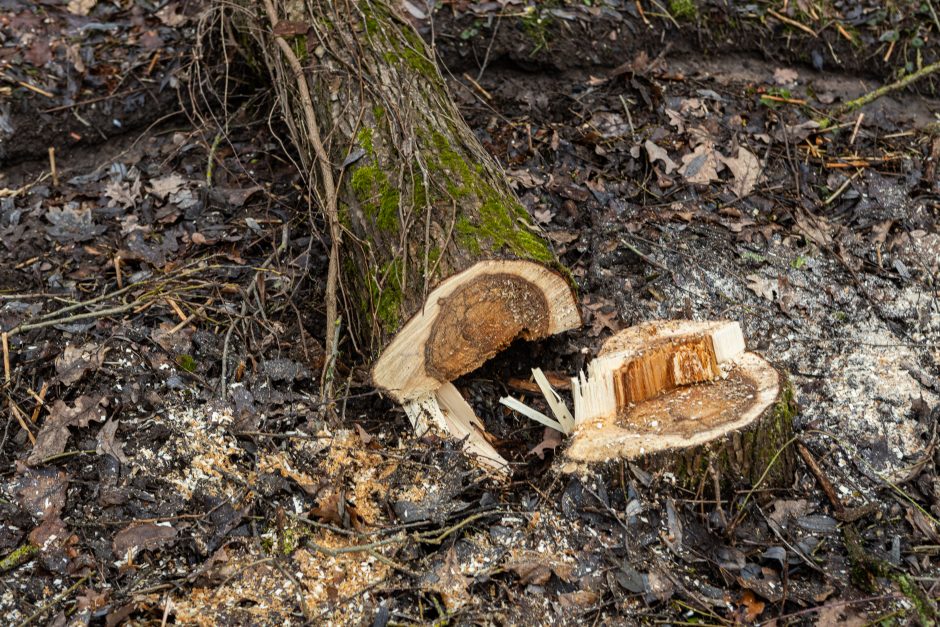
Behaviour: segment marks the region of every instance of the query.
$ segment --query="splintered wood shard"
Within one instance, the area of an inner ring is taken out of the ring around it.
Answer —
[[[464,451],[473,456],[485,466],[500,473],[508,472],[508,463],[492,446],[486,438],[485,428],[470,406],[452,383],[448,382],[442,385],[434,392],[429,393],[423,397],[405,403],[403,407],[418,435],[424,435],[433,424],[454,438],[462,442]]]
[[[737,322],[658,321],[632,327],[610,338],[584,372],[572,380],[576,428],[566,453],[566,470],[575,470],[582,463],[621,458],[631,459],[660,451],[685,448],[706,443],[749,425],[762,416],[776,402],[780,390],[778,374],[768,363],[756,354],[746,352],[742,330]]]

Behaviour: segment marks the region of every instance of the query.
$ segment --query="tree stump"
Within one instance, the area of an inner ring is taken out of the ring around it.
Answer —
[[[740,326],[735,322],[655,321],[632,327],[610,338],[585,373],[572,380],[576,428],[564,453],[563,471],[574,472],[593,464],[617,459],[634,460],[647,470],[673,473],[679,485],[694,488],[704,480],[710,485],[716,479],[722,482],[744,479],[752,485],[783,486],[792,480],[794,458],[789,446],[793,433],[792,420],[795,410],[792,388],[766,360],[754,353],[746,352]]]

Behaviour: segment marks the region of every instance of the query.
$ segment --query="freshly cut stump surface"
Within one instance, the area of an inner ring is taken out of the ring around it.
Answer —
[[[786,446],[792,435],[793,402],[791,388],[763,357],[746,351],[740,327],[736,322],[665,321],[648,323],[625,330],[606,342],[599,356],[588,365],[588,372],[573,381],[576,429],[565,452],[563,470],[571,473],[592,464],[616,460],[634,460],[646,466],[647,470],[671,472],[682,485],[691,486],[718,478],[723,482],[744,480],[753,484],[762,479],[779,485],[790,480],[792,457]]]

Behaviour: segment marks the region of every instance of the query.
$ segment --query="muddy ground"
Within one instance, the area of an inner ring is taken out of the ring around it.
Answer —
[[[197,2],[0,2],[0,329],[8,334],[0,447],[0,611],[6,624],[538,624],[548,622],[602,624],[935,624],[940,593],[940,480],[937,475],[940,368],[938,114],[935,75],[852,113],[834,115],[840,104],[937,60],[938,23],[929,4],[649,2],[555,5],[451,2],[432,14],[410,2],[402,6],[440,53],[455,98],[480,140],[504,166],[524,203],[578,280],[585,327],[538,344],[518,344],[458,382],[514,466],[511,482],[494,482],[446,441],[413,438],[403,412],[371,389],[359,357],[343,344],[341,398],[320,398],[326,246],[263,86],[248,84],[235,54],[228,79],[241,83],[230,102],[209,102],[222,80],[216,58],[194,64],[191,49],[201,30],[216,27]],[[736,318],[752,346],[790,376],[799,400],[796,479],[782,491],[740,482],[727,491],[686,491],[634,464],[612,464],[580,478],[556,473],[552,434],[496,405],[507,391],[539,405],[517,383],[534,366],[571,376],[616,329],[658,318]]]

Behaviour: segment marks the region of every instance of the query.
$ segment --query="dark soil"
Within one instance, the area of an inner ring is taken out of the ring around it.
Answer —
[[[189,61],[201,5],[100,2],[83,18],[59,4],[0,0],[0,66],[10,98],[0,103],[0,328],[9,335],[10,372],[1,392],[0,611],[9,624],[353,624],[458,623],[932,624],[937,620],[940,495],[937,438],[940,392],[938,103],[932,78],[840,119],[832,108],[895,77],[905,64],[935,61],[937,28],[927,6],[790,3],[785,16],[814,30],[813,36],[770,15],[773,6],[700,2],[695,17],[668,19],[647,2],[526,9],[515,4],[446,5],[420,26],[438,45],[455,98],[481,141],[503,164],[523,201],[578,281],[585,327],[538,344],[518,343],[458,383],[515,469],[505,484],[487,477],[450,442],[413,438],[404,413],[371,390],[359,357],[344,342],[340,361],[341,398],[321,398],[325,246],[317,217],[261,89],[243,87],[226,117]],[[737,480],[688,492],[636,465],[613,463],[581,478],[556,473],[550,433],[496,404],[508,392],[540,406],[519,384],[533,366],[570,377],[612,332],[638,322],[659,318],[740,319],[749,343],[789,376],[797,391],[800,466],[792,486],[775,492]],[[57,182],[51,176],[47,150],[56,147]],[[759,162],[759,178],[741,166]]]

